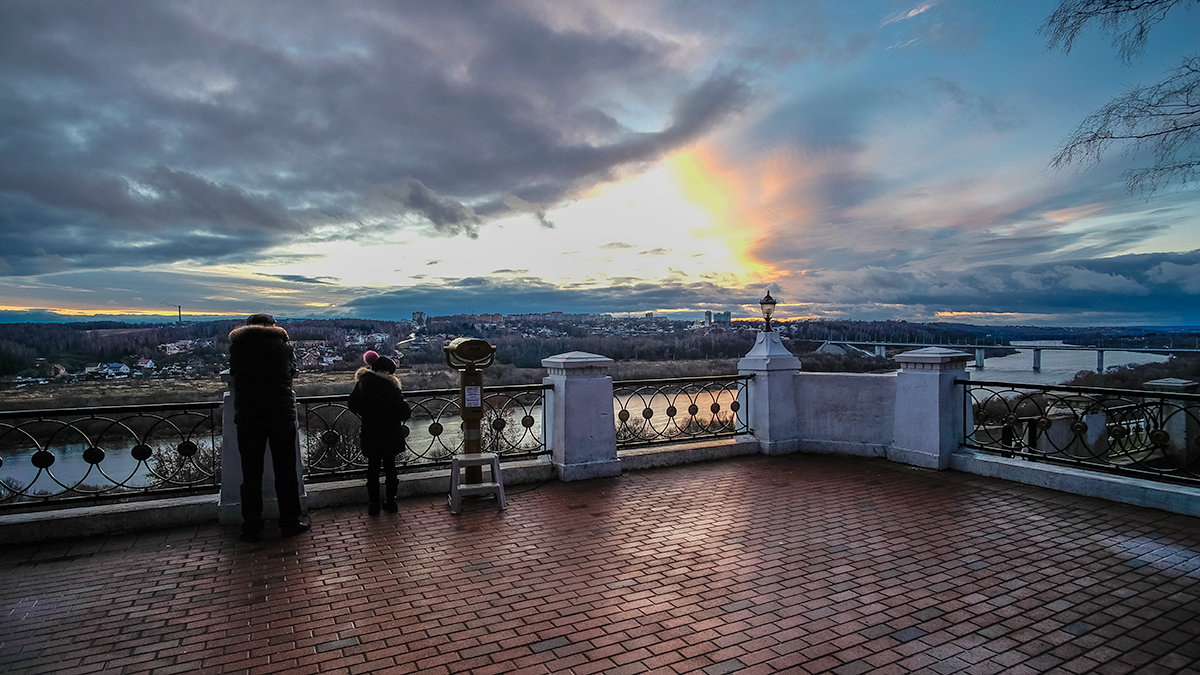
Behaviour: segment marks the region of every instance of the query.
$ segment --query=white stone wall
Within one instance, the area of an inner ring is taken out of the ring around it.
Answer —
[[[800,450],[814,452],[829,452],[882,457],[891,441],[894,417],[896,382],[896,374],[822,373],[801,373],[795,379]]]

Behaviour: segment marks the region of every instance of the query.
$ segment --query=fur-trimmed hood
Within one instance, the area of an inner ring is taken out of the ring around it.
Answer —
[[[261,340],[265,341],[278,340],[285,342],[289,341],[290,337],[285,329],[277,325],[263,325],[255,324],[253,325],[243,325],[235,328],[230,332],[229,337],[230,342],[241,341],[254,341]]]
[[[402,389],[401,381],[394,374],[377,371],[365,366],[359,368],[355,373],[355,382],[364,387],[371,388],[378,387],[382,388],[393,387],[397,389]]]

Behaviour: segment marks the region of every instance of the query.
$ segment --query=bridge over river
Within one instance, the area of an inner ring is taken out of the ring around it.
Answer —
[[[1105,368],[1104,357],[1106,351],[1116,351],[1164,355],[1185,354],[1200,354],[1200,348],[1100,346],[1091,345],[1085,346],[1061,344],[1043,341],[1008,344],[993,344],[897,342],[830,340],[826,344],[843,345],[874,352],[878,356],[886,356],[888,349],[910,349],[930,347],[948,348],[967,352],[974,351],[976,370],[985,370],[985,350],[1007,349],[1032,350],[1032,370],[1040,373],[1042,365],[1042,352],[1046,350],[1069,351],[1092,351],[1096,353],[1096,371],[1103,374]]]

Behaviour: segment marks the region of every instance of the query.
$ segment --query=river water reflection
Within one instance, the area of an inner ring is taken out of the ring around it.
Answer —
[[[133,457],[131,448],[106,448],[103,460],[94,466],[85,461],[84,454],[88,446],[84,444],[73,443],[54,446],[47,448],[54,456],[55,460],[48,470],[40,472],[31,459],[35,450],[31,448],[0,451],[0,460],[4,461],[0,469],[0,479],[25,491],[35,493],[41,492],[56,493],[65,490],[59,483],[69,487],[78,483],[103,488],[121,484],[131,487],[145,487],[157,481],[147,472],[147,466]],[[173,452],[173,446],[154,449],[156,453]],[[7,491],[0,491],[0,498],[12,495]]]
[[[1063,346],[1063,341],[1012,341],[1012,346],[1021,350],[1016,354],[1001,357],[987,358],[983,370],[970,367],[972,379],[1047,385],[1060,384],[1072,379],[1079,370],[1095,371],[1097,363],[1096,350],[1062,350],[1046,349],[1041,352],[1041,372],[1033,372],[1033,350],[1026,347],[1041,346]],[[1168,361],[1168,356],[1157,354],[1105,349],[1104,362],[1106,368],[1124,365],[1128,366]]]

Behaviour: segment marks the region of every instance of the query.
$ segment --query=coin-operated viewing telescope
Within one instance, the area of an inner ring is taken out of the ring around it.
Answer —
[[[464,438],[464,454],[476,454],[481,452],[482,388],[482,370],[494,363],[496,347],[479,338],[460,337],[450,342],[444,349],[446,364],[460,372],[460,396],[459,400]],[[466,483],[482,483],[482,469],[477,466],[466,468]]]

